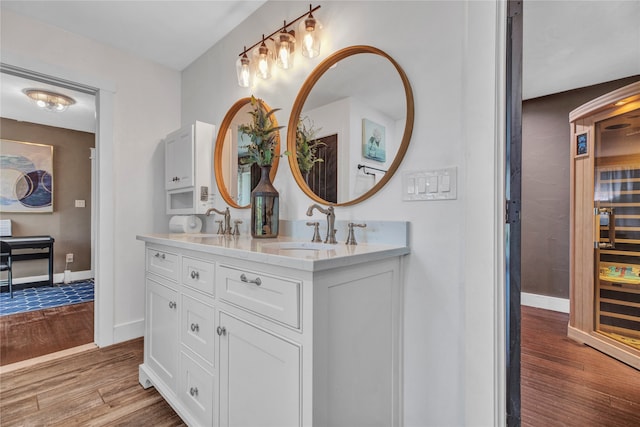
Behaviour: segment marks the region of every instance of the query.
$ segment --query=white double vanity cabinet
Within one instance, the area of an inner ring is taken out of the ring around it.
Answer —
[[[281,427],[294,426],[401,426],[402,271],[403,258],[409,251],[408,245],[366,243],[354,245],[301,242],[283,237],[275,239],[190,234],[138,235],[146,244],[146,317],[143,364],[139,370],[140,383],[146,388],[153,385],[189,426]]]

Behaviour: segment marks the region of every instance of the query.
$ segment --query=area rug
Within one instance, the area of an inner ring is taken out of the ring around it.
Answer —
[[[44,286],[20,289],[14,291],[14,298],[10,298],[9,292],[4,292],[0,294],[0,316],[61,306],[92,301],[94,300],[94,282],[91,278],[90,280],[80,281],[68,284],[57,284],[52,287],[48,286]]]

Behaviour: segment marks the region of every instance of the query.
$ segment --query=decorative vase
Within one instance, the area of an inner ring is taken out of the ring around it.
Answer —
[[[270,175],[271,166],[260,166],[261,174],[261,179],[251,193],[251,235],[255,238],[274,238],[278,236],[279,222],[279,193],[273,186],[271,182]]]

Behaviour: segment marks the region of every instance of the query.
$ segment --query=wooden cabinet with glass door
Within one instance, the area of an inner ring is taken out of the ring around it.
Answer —
[[[640,370],[640,81],[589,102],[570,113],[571,133],[571,264],[570,319],[568,334],[571,338],[591,346]]]

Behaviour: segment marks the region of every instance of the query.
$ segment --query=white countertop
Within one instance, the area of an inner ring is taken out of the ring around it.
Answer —
[[[149,243],[197,251],[239,259],[275,265],[309,271],[318,271],[408,254],[410,250],[406,244],[361,243],[355,245],[347,245],[343,242],[331,245],[322,243],[315,244],[284,236],[276,238],[260,239],[254,239],[248,236],[233,237],[210,234],[148,234],[137,236],[137,239]],[[298,242],[288,247],[287,242]]]

